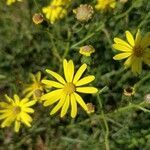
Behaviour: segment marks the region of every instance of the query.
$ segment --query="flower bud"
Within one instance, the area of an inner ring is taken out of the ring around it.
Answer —
[[[130,97],[134,95],[135,94],[135,90],[134,87],[128,87],[124,89],[124,95]]]
[[[88,103],[86,104],[88,109],[87,112],[89,114],[96,112],[95,111],[95,107],[92,103]]]
[[[35,24],[41,24],[43,21],[43,15],[40,13],[35,13],[32,18],[32,19]]]
[[[93,47],[94,46],[89,45],[85,45],[85,46],[80,47],[79,53],[86,56],[89,56],[96,51],[95,50]]]
[[[91,19],[93,14],[94,13],[93,8],[91,5],[83,4],[85,5],[82,4],[76,9],[72,11],[76,14],[77,21],[78,20],[82,22],[83,21],[87,21]]]

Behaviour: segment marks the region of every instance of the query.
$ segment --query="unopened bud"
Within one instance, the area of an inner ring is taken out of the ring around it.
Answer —
[[[76,14],[77,21],[78,20],[82,22],[83,21],[87,21],[91,19],[93,14],[94,13],[93,8],[91,5],[83,4],[85,5],[82,4],[76,9],[72,11]]]
[[[129,97],[134,95],[135,94],[135,90],[134,87],[128,87],[124,89],[124,95]]]
[[[88,109],[87,112],[89,114],[96,112],[95,111],[95,107],[92,103],[88,103],[86,104]]]
[[[43,22],[43,15],[40,13],[35,13],[32,18],[32,19],[35,24],[39,24]]]
[[[89,56],[96,51],[95,50],[93,47],[94,46],[89,45],[85,45],[85,46],[80,47],[80,49],[79,53],[86,56]]]

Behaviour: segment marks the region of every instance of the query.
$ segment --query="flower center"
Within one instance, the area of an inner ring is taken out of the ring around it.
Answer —
[[[13,113],[16,114],[20,113],[21,112],[21,108],[19,106],[15,106],[13,109]]]
[[[56,9],[58,7],[55,5],[51,5],[50,8],[52,9]]]
[[[134,47],[133,51],[134,49],[134,55],[138,57],[142,57],[143,53],[143,49],[139,46],[140,47]]]
[[[75,90],[75,85],[72,83],[71,82],[67,83],[64,87],[64,89],[63,89],[66,94],[72,94]]]
[[[34,89],[34,93],[36,98],[40,98],[42,94],[42,91],[40,89],[36,89],[35,91]]]

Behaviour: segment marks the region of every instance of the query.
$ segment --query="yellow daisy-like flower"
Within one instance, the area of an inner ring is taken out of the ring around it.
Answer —
[[[150,49],[148,47],[150,44],[150,33],[146,34],[142,39],[140,31],[139,29],[138,32],[136,34],[135,40],[132,34],[128,31],[125,32],[126,36],[128,42],[125,41],[119,38],[114,38],[114,40],[115,44],[113,44],[113,48],[117,50],[121,51],[121,54],[118,54],[113,57],[114,60],[119,60],[127,58],[129,58],[125,61],[124,66],[125,64],[125,68],[127,68],[131,67],[133,73],[138,74],[140,74],[142,70],[142,62],[143,62],[148,65],[150,64]]]
[[[35,75],[34,76],[31,72],[30,77],[32,81],[32,83],[27,85],[25,89],[23,90],[23,94],[28,98],[32,97],[36,100],[39,100],[40,102],[40,98],[44,91],[44,84],[42,84],[41,79],[42,81],[41,76],[41,72],[39,72]]]
[[[75,74],[74,71],[74,64],[72,60],[68,61],[68,63],[66,59],[63,62],[64,73],[65,79],[64,79],[58,74],[52,71],[47,69],[46,72],[53,76],[58,82],[50,80],[42,80],[42,83],[46,84],[46,85],[54,87],[59,89],[57,89],[42,96],[42,100],[45,100],[44,105],[44,106],[48,106],[58,102],[56,106],[54,107],[50,113],[50,115],[52,115],[61,109],[61,117],[64,117],[66,114],[70,104],[71,104],[71,117],[74,118],[76,117],[77,113],[77,104],[78,102],[85,111],[89,110],[88,109],[87,106],[80,95],[77,93],[86,93],[88,94],[97,92],[97,88],[93,87],[79,87],[85,85],[93,81],[96,78],[92,75],[90,75],[81,79],[82,74],[83,74],[87,67],[86,63],[82,65]]]
[[[1,128],[8,127],[13,123],[14,123],[14,128],[15,132],[19,132],[20,127],[21,123],[23,123],[27,126],[30,127],[31,125],[32,119],[28,113],[34,113],[34,110],[31,108],[29,108],[37,102],[35,100],[29,101],[28,97],[20,100],[21,99],[17,96],[19,95],[14,95],[14,99],[11,98],[6,95],[7,102],[0,102],[0,120],[4,120],[3,121],[1,124]]]
[[[6,3],[8,5],[10,5],[16,2],[17,1],[21,2],[23,0],[7,0]]]
[[[97,3],[95,7],[97,10],[104,10],[110,8],[114,9],[116,6],[116,0],[97,0]]]
[[[63,18],[67,13],[66,7],[67,7],[70,1],[71,0],[52,0],[52,1],[49,6],[43,8],[42,10],[43,12],[46,16],[46,17],[51,23],[52,24],[58,20]]]

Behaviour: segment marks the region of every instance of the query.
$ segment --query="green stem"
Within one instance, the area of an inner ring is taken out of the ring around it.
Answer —
[[[142,27],[146,22],[150,16],[150,12],[149,12],[140,23],[138,26],[138,29]]]
[[[52,35],[47,31],[48,34],[50,38],[51,44],[52,42],[53,50],[52,51],[54,56],[60,61],[58,62],[62,62],[62,60],[58,52],[54,42],[53,39]]]
[[[104,24],[101,25],[95,30],[96,31],[88,35],[83,39],[75,44],[71,46],[71,49],[73,49],[78,46],[80,45],[92,37],[99,31],[103,28]]]
[[[134,5],[132,5],[127,9],[129,10],[127,10],[123,13],[115,17],[117,20],[122,18],[128,14],[134,7]]]
[[[105,117],[105,115],[103,109],[102,103],[98,92],[97,97],[101,110],[101,116],[102,116],[105,127],[105,144],[106,150],[107,150],[111,149],[109,147],[109,129],[107,121]]]

